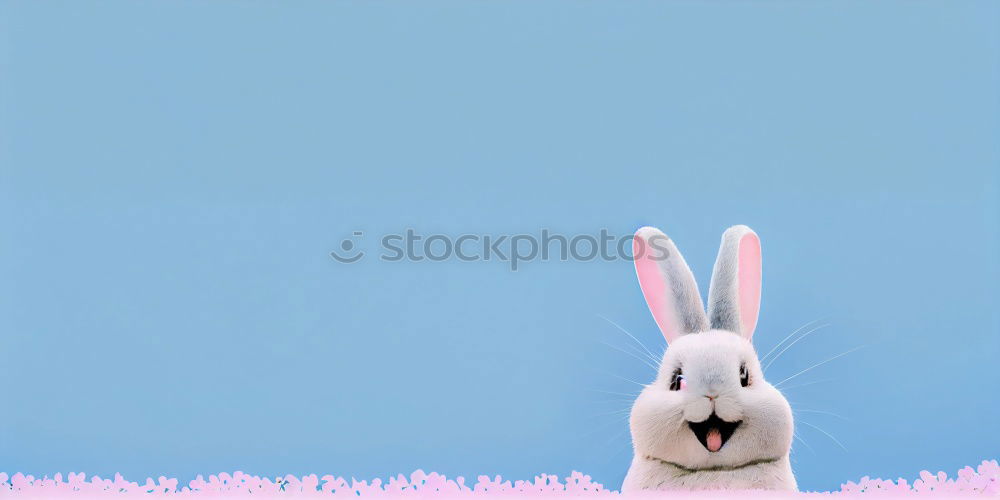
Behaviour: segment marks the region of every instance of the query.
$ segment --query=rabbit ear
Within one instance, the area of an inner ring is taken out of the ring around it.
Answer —
[[[709,316],[712,328],[735,332],[750,340],[756,327],[759,309],[761,288],[761,249],[758,236],[748,226],[738,225],[728,228],[723,235],[719,252],[715,265],[709,291]]]
[[[656,322],[668,343],[671,343],[682,335],[707,330],[708,323],[697,286],[693,276],[682,256],[674,244],[663,232],[651,227],[643,227],[636,232],[633,243],[634,263],[642,292]]]

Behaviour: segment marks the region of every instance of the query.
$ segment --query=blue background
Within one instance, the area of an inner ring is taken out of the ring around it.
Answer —
[[[520,233],[629,234],[642,224],[658,225],[675,239],[705,289],[721,231],[745,222],[760,234],[764,248],[763,308],[755,340],[761,353],[810,320],[831,324],[790,348],[767,372],[774,382],[857,346],[865,347],[797,377],[787,393],[800,418],[838,438],[846,451],[820,431],[801,423],[793,455],[802,488],[829,489],[864,475],[913,478],[921,468],[949,471],[999,455],[1000,437],[990,423],[1000,420],[998,221],[1000,45],[998,3],[957,1],[699,2],[232,2],[17,2],[0,6],[0,273],[0,470],[44,474],[70,470],[140,479],[163,474],[180,478],[239,469],[260,475],[326,473],[367,478],[424,468],[452,475],[500,474],[517,478],[581,470],[617,489],[631,459],[622,397],[652,379],[651,369],[620,351],[632,342],[601,316],[618,323],[652,349],[663,348],[628,261],[533,262],[512,273],[504,262],[380,262],[376,238],[390,232],[505,234]],[[327,255],[358,229],[369,257],[354,265],[339,264]]]

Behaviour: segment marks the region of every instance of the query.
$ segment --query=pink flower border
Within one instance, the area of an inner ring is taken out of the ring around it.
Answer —
[[[409,477],[398,475],[384,482],[380,479],[361,481],[328,475],[320,477],[314,474],[300,477],[289,475],[272,479],[239,472],[211,475],[207,480],[200,476],[179,488],[178,480],[161,476],[155,483],[151,477],[142,484],[125,480],[119,473],[112,480],[94,476],[88,480],[83,473],[56,474],[52,477],[37,478],[19,473],[10,476],[0,472],[0,497],[34,498],[168,496],[233,497],[265,498],[283,496],[328,497],[332,495],[342,497],[509,496],[546,496],[579,497],[612,496],[616,497],[635,496],[665,498],[782,498],[804,496],[847,495],[885,496],[918,495],[945,497],[968,496],[985,497],[1000,496],[1000,466],[996,460],[982,462],[977,468],[963,467],[953,479],[942,471],[935,475],[925,471],[911,484],[904,479],[890,480],[863,478],[859,481],[843,484],[840,491],[790,494],[761,491],[653,492],[636,495],[623,495],[593,481],[590,476],[575,471],[562,481],[556,475],[542,474],[531,480],[505,480],[500,477],[479,476],[475,484],[467,485],[462,477],[451,479],[436,473],[413,472]]]

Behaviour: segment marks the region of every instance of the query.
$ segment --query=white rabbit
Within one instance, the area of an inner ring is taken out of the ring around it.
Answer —
[[[656,380],[642,389],[631,410],[630,421],[634,457],[622,488],[625,492],[646,489],[708,489],[712,488],[798,490],[789,460],[794,419],[789,404],[779,391],[765,381],[751,340],[758,318],[761,282],[761,256],[758,236],[747,226],[734,226],[725,231],[711,281],[706,315],[694,277],[673,242],[656,228],[645,227],[637,231],[634,244],[636,270],[644,297],[668,344]]]

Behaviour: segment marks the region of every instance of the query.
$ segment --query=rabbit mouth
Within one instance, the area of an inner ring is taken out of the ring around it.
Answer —
[[[733,434],[742,421],[730,422],[725,421],[720,418],[713,412],[706,421],[698,422],[688,422],[688,425],[700,443],[710,452],[718,452]]]

